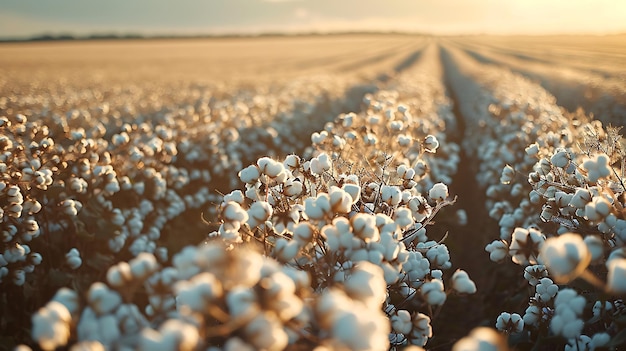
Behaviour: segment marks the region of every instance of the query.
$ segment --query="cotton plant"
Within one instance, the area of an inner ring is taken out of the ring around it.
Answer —
[[[340,173],[346,166],[340,158],[332,159],[326,152],[306,161],[292,154],[282,162],[263,157],[239,173],[240,179],[246,183],[245,191],[237,190],[225,195],[219,211],[220,228],[209,235],[235,246],[244,243],[253,243],[262,249],[264,253],[289,266],[310,272],[313,289],[321,292],[345,280],[353,266],[366,261],[382,268],[387,293],[385,312],[393,319],[403,317],[407,324],[400,324],[399,320],[392,322],[391,345],[415,344],[423,347],[432,335],[429,316],[423,313],[407,312],[402,306],[410,306],[411,311],[422,310],[432,316],[433,310],[441,307],[450,293],[469,294],[476,292],[475,285],[465,271],[457,271],[452,277],[452,290],[445,290],[442,271],[451,268],[449,252],[444,243],[431,240],[426,236],[426,227],[442,207],[452,204],[446,184],[435,184],[425,197],[418,193],[414,183],[403,183],[403,177],[413,169],[403,165],[383,171],[388,165],[389,159],[380,159],[379,169],[363,169],[352,174]],[[379,182],[375,172],[382,174],[389,182]]]

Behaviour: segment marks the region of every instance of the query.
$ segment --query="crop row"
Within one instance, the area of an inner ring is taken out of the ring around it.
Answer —
[[[464,141],[478,163],[477,181],[487,193],[486,209],[501,229],[499,237],[485,247],[492,261],[511,260],[520,267],[516,286],[527,286],[525,311],[504,312],[498,317],[496,326],[505,333],[515,335],[515,342],[523,345],[591,350],[602,347],[613,348],[621,344],[625,333],[621,323],[625,313],[621,297],[626,291],[624,284],[626,265],[624,258],[625,221],[624,202],[624,145],[616,128],[603,128],[601,123],[580,114],[573,115],[562,112],[556,104],[554,98],[537,85],[504,69],[475,62],[458,50],[450,48],[444,55],[449,70],[451,83],[464,117],[472,122]],[[480,133],[482,138],[472,137]]]

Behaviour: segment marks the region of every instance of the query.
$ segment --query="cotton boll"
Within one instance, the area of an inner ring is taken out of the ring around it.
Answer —
[[[476,292],[476,287],[474,282],[470,279],[468,274],[464,271],[459,269],[452,275],[452,283],[453,289],[459,293],[464,294],[472,294]]]
[[[229,224],[233,226],[233,228],[238,229],[240,224],[249,220],[249,215],[238,203],[234,202],[229,202],[222,207],[222,215],[225,221]]]
[[[226,303],[228,307],[229,314],[234,318],[249,316],[258,313],[259,307],[256,295],[252,290],[242,287],[236,287],[230,291],[226,297]]]
[[[443,269],[447,268],[451,265],[449,251],[446,245],[442,244],[437,244],[430,247],[426,253],[426,256],[430,262],[432,267],[439,268],[443,268]],[[418,243],[418,249],[426,245],[422,243]]]
[[[134,278],[140,280],[144,279],[158,269],[158,264],[154,255],[146,252],[142,252],[129,262],[130,270]]]
[[[257,349],[261,349],[269,351],[275,351],[282,350],[287,346],[288,340],[288,335],[282,327],[282,325],[274,314],[266,313],[262,313],[253,318],[244,328],[244,332],[247,336],[247,340]]]
[[[65,306],[70,314],[75,314],[78,310],[80,305],[79,303],[79,299],[78,295],[75,291],[68,288],[63,287],[57,291],[51,300],[60,303]]]
[[[599,236],[593,235],[588,235],[584,237],[584,241],[588,249],[591,256],[591,262],[596,263],[600,261],[604,256],[604,244],[602,240]]]
[[[204,312],[207,306],[212,303],[216,299],[221,297],[223,293],[222,285],[213,274],[206,272],[197,275],[188,281],[181,281],[177,283],[174,288],[177,295],[177,304],[180,306],[187,306],[192,310],[198,312]]]
[[[331,212],[330,198],[327,193],[322,193],[316,197],[306,198],[304,203],[305,207],[305,213],[310,219],[317,220],[322,220],[329,216]]]
[[[424,150],[430,153],[435,153],[437,149],[439,146],[439,142],[435,136],[431,135],[427,135],[423,142]]]
[[[381,305],[385,298],[387,285],[384,279],[382,270],[376,265],[366,261],[363,261],[358,263],[344,284],[345,289],[349,296],[365,303],[369,306]]]
[[[254,165],[250,165],[244,169],[239,172],[238,175],[240,179],[242,182],[250,184],[255,182],[259,179],[261,172],[258,167]]]
[[[549,278],[545,277],[545,278],[540,279],[535,287],[536,291],[535,296],[536,300],[543,303],[548,303],[551,299],[555,297],[559,290],[558,286]]]
[[[295,225],[293,229],[293,239],[298,242],[302,246],[308,244],[312,240],[314,233],[314,229],[310,224],[306,222],[302,222]]]
[[[429,191],[429,197],[434,200],[438,202],[445,200],[448,196],[448,188],[445,184],[441,183],[436,183]]]
[[[351,196],[353,204],[360,200],[361,189],[360,185],[347,183],[342,186],[342,190],[343,190]]]
[[[333,186],[329,190],[329,200],[332,211],[336,213],[349,213],[351,210],[353,199],[350,194],[337,187]]]
[[[259,201],[252,204],[247,212],[248,216],[248,222],[247,220],[248,225],[252,228],[256,227],[262,224],[272,216],[273,210],[272,206],[268,203],[263,201]]]
[[[70,331],[71,315],[65,305],[55,301],[51,301],[43,307],[38,310],[32,317],[32,321],[31,336],[39,345],[44,350],[54,350],[58,347],[66,345],[70,336]]]
[[[381,188],[381,200],[391,206],[396,206],[400,203],[401,199],[401,192],[399,188],[395,186],[391,186],[383,185]]]
[[[258,160],[257,164],[261,173],[265,174],[271,178],[276,178],[284,172],[284,167],[282,163],[278,162],[267,157],[263,157]]]
[[[350,223],[353,229],[354,234],[366,242],[378,241],[380,238],[380,234],[378,229],[376,226],[376,220],[374,216],[366,214],[360,213],[354,216],[350,219]]]
[[[425,283],[421,287],[420,291],[423,297],[428,304],[433,305],[441,305],[445,302],[446,298],[446,294],[444,290],[444,285],[442,281],[438,279],[434,279],[430,281]]]
[[[302,183],[302,182],[296,180],[290,179],[285,182],[285,183],[283,187],[283,191],[286,196],[294,197],[299,195],[303,193],[304,187]]]
[[[607,282],[607,286],[608,290],[615,294],[620,295],[626,293],[626,258],[613,258],[606,262],[606,265],[608,269]]]
[[[127,262],[121,262],[109,268],[107,272],[107,281],[111,286],[116,287],[121,287],[132,280],[133,276],[130,266]]]
[[[299,243],[294,240],[289,240],[282,238],[278,238],[275,243],[274,254],[277,259],[282,262],[286,262],[291,260],[295,258],[298,253],[300,248]]]
[[[117,308],[121,304],[122,300],[118,293],[109,289],[105,284],[100,282],[97,282],[92,284],[88,292],[88,302],[95,312],[101,315],[109,313]]]
[[[511,314],[506,312],[502,312],[498,317],[496,323],[496,328],[499,330],[508,334],[518,333],[523,332],[524,322],[520,315],[515,313]]]
[[[72,248],[65,256],[66,258],[66,262],[71,269],[77,269],[82,265],[82,261],[80,257],[80,254],[76,248]]]
[[[575,278],[585,270],[591,261],[591,255],[581,236],[573,233],[567,233],[559,236],[550,238],[546,240],[540,250],[540,259],[547,267],[549,271],[557,283],[565,283]]]
[[[413,325],[412,324],[411,316],[409,312],[405,310],[398,310],[395,315],[391,316],[391,323],[393,330],[399,333],[406,334],[410,333]]]
[[[183,351],[191,351],[195,350],[199,342],[200,338],[197,326],[174,319],[170,319],[161,325],[160,330],[161,334],[163,337],[163,344],[172,346],[165,349]]]

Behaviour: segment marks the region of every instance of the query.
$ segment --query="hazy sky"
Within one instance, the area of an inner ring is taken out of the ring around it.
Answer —
[[[182,0],[176,1],[154,0],[0,0],[0,37],[20,37],[46,33],[65,33],[81,35],[95,33],[190,34],[223,33],[241,33],[278,31],[391,30],[419,31],[440,34],[489,33],[519,33],[534,34],[557,33],[607,33],[626,32],[626,1],[620,0]]]

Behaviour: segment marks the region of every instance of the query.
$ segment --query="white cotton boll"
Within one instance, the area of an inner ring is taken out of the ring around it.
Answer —
[[[315,175],[319,175],[323,174],[324,170],[324,168],[321,162],[316,158],[315,158],[310,161],[310,169],[311,173]]]
[[[449,251],[446,245],[442,244],[437,244],[430,247],[426,253],[426,256],[431,263],[431,266],[437,268],[448,268],[450,265],[450,258]],[[418,244],[418,248],[426,245]]]
[[[111,312],[117,308],[121,304],[122,300],[118,293],[109,289],[105,284],[100,282],[96,282],[91,285],[88,292],[88,301],[93,310],[100,315],[106,314]]]
[[[160,330],[161,334],[166,345],[173,345],[167,349],[182,351],[192,351],[196,349],[200,339],[198,328],[191,324],[175,319],[170,319],[161,325]]]
[[[448,186],[442,183],[437,183],[433,185],[433,186],[429,191],[429,197],[434,200],[439,202],[445,200],[448,196]]]
[[[553,333],[561,335],[567,339],[572,339],[578,337],[581,333],[584,326],[584,322],[580,319],[576,318],[576,316],[571,309],[561,314],[554,315],[550,322],[550,327]]]
[[[314,234],[314,230],[312,226],[307,222],[297,223],[293,228],[293,239],[298,242],[300,246],[304,246],[309,243],[310,243],[312,239]]]
[[[398,145],[405,147],[410,145],[413,139],[411,137],[404,134],[401,134],[397,136],[397,141]]]
[[[222,209],[222,215],[224,220],[231,224],[237,229],[239,228],[238,224],[248,221],[249,217],[248,212],[245,211],[238,203],[234,202],[228,202]]]
[[[565,283],[575,278],[585,270],[591,261],[591,255],[581,236],[573,233],[566,233],[557,237],[553,237],[546,240],[540,250],[540,259],[546,266],[557,283]]]
[[[413,326],[412,323],[411,316],[409,312],[405,310],[398,310],[395,315],[391,316],[391,323],[393,330],[399,333],[406,334],[410,333]]]
[[[328,137],[328,133],[325,131],[321,131],[323,132],[316,132],[312,133],[311,137],[311,141],[314,145],[323,143],[326,138]]]
[[[310,219],[315,220],[322,220],[331,215],[331,211],[330,198],[327,193],[323,193],[315,197],[310,197],[305,200],[305,208],[304,212]]]
[[[503,169],[501,173],[500,182],[503,184],[510,184],[511,182],[515,177],[515,172],[514,168],[509,165],[506,165]]]
[[[358,300],[362,301],[368,306],[380,306],[384,301],[386,294],[386,283],[381,268],[374,264],[366,261],[362,261],[357,264],[344,284],[344,287],[349,296]]]
[[[244,328],[244,332],[249,342],[259,350],[276,351],[283,350],[287,346],[288,340],[288,336],[282,326],[281,321],[273,314],[267,313],[263,313],[258,315],[247,324]]]
[[[493,329],[485,327],[479,327],[472,330],[468,336],[463,338],[454,344],[452,351],[503,351],[509,349],[505,338],[499,333]]]
[[[70,334],[71,315],[65,305],[55,301],[51,301],[37,311],[32,317],[32,321],[31,336],[39,345],[44,350],[54,350],[61,346],[65,346],[69,340]]]
[[[257,164],[259,169],[261,173],[265,174],[271,178],[275,178],[284,172],[284,168],[283,164],[272,159],[268,157],[263,157],[257,160]]]
[[[530,305],[525,311],[523,318],[525,325],[529,325],[536,326],[541,319],[542,315],[543,315],[540,307],[534,305]]]
[[[75,248],[73,248],[65,255],[66,259],[66,262],[71,269],[78,269],[82,264],[82,260],[81,260],[79,251]]]
[[[353,201],[351,195],[336,186],[331,186],[329,190],[329,200],[332,211],[336,213],[350,213]]]
[[[611,337],[608,333],[604,332],[600,332],[593,335],[589,344],[593,349],[602,347],[606,347],[609,343],[611,339]]]
[[[283,187],[283,191],[286,196],[294,197],[299,195],[303,193],[304,187],[302,183],[302,182],[296,180],[290,179],[285,182],[285,183]]]
[[[350,223],[353,229],[354,235],[364,240],[366,243],[378,241],[380,238],[380,234],[378,229],[376,225],[376,217],[374,216],[362,213],[358,213],[350,219]]]
[[[383,185],[381,188],[381,200],[391,206],[397,206],[400,202],[402,198],[401,190],[398,187],[394,186]]]
[[[110,314],[102,316],[98,319],[99,331],[99,336],[98,341],[105,345],[112,345],[120,338],[121,334],[118,326],[118,322],[115,316]]]
[[[295,170],[299,168],[301,164],[301,160],[299,156],[291,154],[291,155],[286,156],[285,161],[284,159],[283,165],[290,170],[294,171]]]
[[[577,188],[577,189],[572,198],[569,204],[571,206],[580,209],[584,209],[587,203],[588,203],[592,200],[592,196],[589,190],[582,188]]]
[[[539,145],[536,143],[534,143],[525,148],[525,151],[528,156],[535,156],[538,154],[539,150]]]
[[[609,157],[604,154],[598,154],[593,158],[583,162],[583,167],[588,173],[588,178],[591,183],[595,183],[601,178],[608,177],[611,173],[611,168],[609,164]]]
[[[295,258],[298,253],[300,248],[299,243],[294,240],[288,240],[284,238],[278,238],[275,243],[274,254],[277,259],[282,262],[286,262],[291,260]]]
[[[603,197],[599,197],[597,196],[592,199],[593,200],[585,205],[585,216],[591,221],[600,221],[610,214],[611,208],[611,204]]]
[[[459,293],[464,294],[473,294],[477,291],[475,283],[469,278],[469,275],[465,271],[458,269],[452,276],[452,283],[453,289]]]
[[[107,272],[107,281],[111,286],[116,287],[121,287],[132,280],[133,277],[130,266],[127,262],[121,262],[109,268]]]
[[[536,291],[535,297],[539,302],[548,303],[551,299],[555,297],[559,290],[558,286],[549,278],[545,277],[545,278],[540,279],[535,287]]]
[[[342,186],[342,190],[343,190],[351,196],[352,200],[352,204],[353,204],[360,200],[361,188],[359,185],[355,184],[347,183]]]
[[[615,294],[620,295],[626,293],[626,258],[611,258],[606,264],[608,269],[607,280],[607,286],[608,290]]]
[[[176,299],[178,306],[187,306],[192,310],[198,312],[204,312],[208,305],[212,303],[215,299],[220,298],[223,294],[223,289],[221,283],[213,274],[206,272],[197,275],[188,281],[181,281],[175,284],[174,289],[176,292]]]
[[[439,146],[439,142],[435,136],[431,135],[427,135],[423,142],[424,147],[427,152],[431,153],[435,153],[437,149]]]
[[[259,178],[261,174],[261,172],[258,167],[254,165],[251,165],[241,170],[238,174],[239,177],[242,182],[249,184],[256,182]]]
[[[223,203],[227,203],[231,201],[235,202],[241,205],[245,202],[245,198],[243,192],[240,190],[234,190],[229,193],[225,195],[223,199]]]
[[[550,162],[555,166],[561,168],[566,168],[568,165],[571,159],[571,155],[570,154],[567,150],[563,149],[557,149],[555,154],[551,156]]]
[[[142,252],[129,262],[130,270],[134,278],[139,280],[144,279],[149,275],[154,272],[158,269],[158,264],[154,255],[146,252]]]
[[[428,304],[433,305],[441,305],[445,302],[446,298],[446,294],[444,289],[444,285],[442,281],[438,279],[434,279],[430,281],[423,284],[420,289],[421,294]]]
[[[231,290],[226,297],[226,302],[230,316],[233,318],[248,316],[258,313],[259,307],[257,300],[256,294],[250,289],[242,287],[238,287]]]
[[[272,206],[268,203],[263,201],[259,201],[252,204],[247,212],[248,216],[248,222],[247,220],[248,225],[252,228],[256,227],[264,223],[272,216],[273,210]]]
[[[518,333],[523,332],[524,322],[520,315],[515,313],[511,314],[506,312],[502,312],[498,317],[496,323],[496,328],[501,331],[510,334],[514,333]]]
[[[55,301],[60,303],[64,305],[72,315],[78,311],[80,304],[78,295],[75,291],[68,288],[63,287],[58,290],[53,297],[51,301]]]
[[[399,208],[394,211],[393,219],[396,224],[401,228],[405,229],[414,224],[412,213],[410,209],[402,207],[403,208]]]
[[[594,317],[599,317],[603,315],[604,313],[611,312],[613,309],[613,304],[609,301],[604,301],[604,303],[601,301],[596,301],[593,306],[592,308],[592,312]]]
[[[602,240],[599,236],[595,235],[588,235],[584,237],[584,241],[591,255],[591,262],[598,263],[604,256],[604,244]]]
[[[216,348],[215,350],[209,349],[206,351],[255,351],[255,348],[251,345],[243,341],[241,338],[235,336],[229,338],[224,345],[223,349]]]
[[[526,229],[518,227],[514,229],[509,249],[509,253],[512,257],[513,262],[520,265],[533,265],[538,263],[536,257],[538,254],[539,249],[545,240],[545,236],[539,231],[532,228]]]

